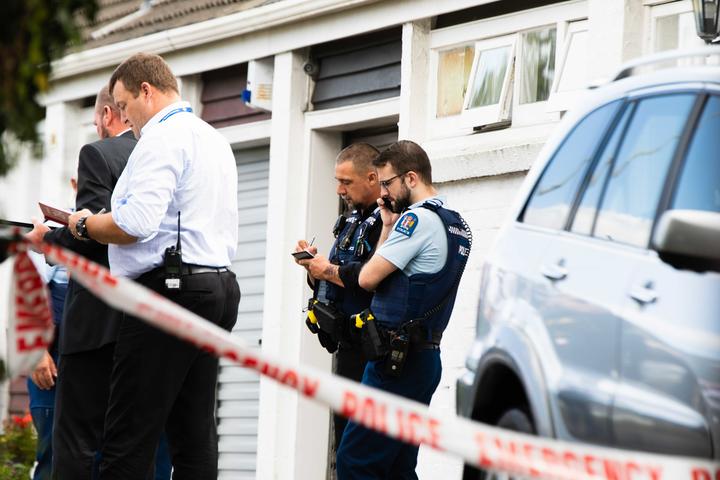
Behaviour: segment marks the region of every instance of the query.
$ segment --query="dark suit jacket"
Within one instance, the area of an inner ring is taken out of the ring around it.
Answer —
[[[79,154],[78,177],[78,190],[76,200],[76,209],[80,210],[86,208],[95,213],[104,207],[109,213],[111,209],[111,195],[116,183],[126,164],[129,156],[137,142],[130,130],[121,136],[104,139],[83,146]],[[111,308],[71,278],[69,282],[63,318],[60,328],[59,351],[62,355],[97,349],[116,340],[121,313]],[[47,233],[44,237],[45,241],[60,245],[104,266],[108,266],[107,246],[94,241],[81,241],[74,238],[68,228],[58,228]]]

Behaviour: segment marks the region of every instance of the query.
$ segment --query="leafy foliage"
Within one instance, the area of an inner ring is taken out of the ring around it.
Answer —
[[[6,424],[4,434],[0,435],[0,478],[6,480],[25,480],[29,478],[29,473],[35,459],[36,437],[29,412],[23,417],[15,416]]]
[[[51,61],[61,56],[69,44],[80,39],[77,20],[82,16],[93,22],[98,8],[96,0],[0,0],[0,16],[3,20],[3,27],[0,31],[0,140],[0,176],[4,175],[13,164],[15,155],[9,152],[9,142],[11,138],[32,144],[36,149],[40,144],[36,129],[37,123],[44,118],[44,109],[37,101],[37,95],[48,90],[51,67]]]

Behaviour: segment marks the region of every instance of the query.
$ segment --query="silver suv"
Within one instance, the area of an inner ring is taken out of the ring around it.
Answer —
[[[622,69],[609,83],[590,92],[580,108],[567,115],[538,158],[524,183],[511,221],[503,228],[484,266],[477,321],[477,336],[457,385],[458,414],[489,424],[554,438],[644,451],[720,459],[720,84],[719,49],[712,47],[690,53],[673,52],[643,59]],[[670,61],[675,67],[647,74],[639,71]],[[485,473],[466,466],[464,479],[485,478]]]

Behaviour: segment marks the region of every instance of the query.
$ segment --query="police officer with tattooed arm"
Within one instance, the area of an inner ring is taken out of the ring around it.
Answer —
[[[336,158],[335,176],[337,183],[337,192],[352,211],[348,217],[340,215],[332,232],[336,239],[327,258],[318,254],[311,260],[295,260],[307,269],[309,283],[314,292],[310,302],[307,324],[311,331],[317,334],[320,342],[330,353],[335,353],[335,370],[338,375],[360,382],[366,364],[360,347],[339,330],[348,327],[350,315],[369,307],[373,295],[358,286],[357,279],[361,267],[374,252],[382,226],[376,200],[381,194],[373,162],[380,152],[376,148],[366,143],[355,143],[342,150]],[[336,449],[347,421],[343,416],[334,415],[334,449]],[[296,252],[308,251],[316,255],[317,249],[301,239],[296,246]]]
[[[451,316],[460,279],[466,265],[472,241],[470,229],[459,214],[445,207],[432,184],[431,165],[425,151],[412,141],[399,141],[381,153],[375,161],[382,195],[378,202],[381,206],[382,230],[375,254],[361,269],[357,281],[362,288],[374,292],[370,308],[355,316],[351,327],[360,332],[361,345],[368,361],[362,380],[364,384],[428,404],[439,383],[441,375],[440,340]],[[418,447],[402,443],[350,421],[345,429],[337,454],[337,471],[339,480],[360,479],[417,479],[416,470]]]

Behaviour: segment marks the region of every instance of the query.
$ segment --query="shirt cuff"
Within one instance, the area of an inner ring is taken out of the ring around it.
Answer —
[[[110,212],[114,222],[121,230],[127,234],[136,238],[139,243],[142,242],[147,241],[155,236],[157,232],[153,232],[146,228],[141,227],[140,221],[125,208],[125,204],[119,207],[121,208],[115,208]]]
[[[338,275],[343,283],[345,288],[350,289],[356,289],[361,288],[359,285],[359,276],[363,263],[359,262],[352,262],[347,264],[339,266]]]

